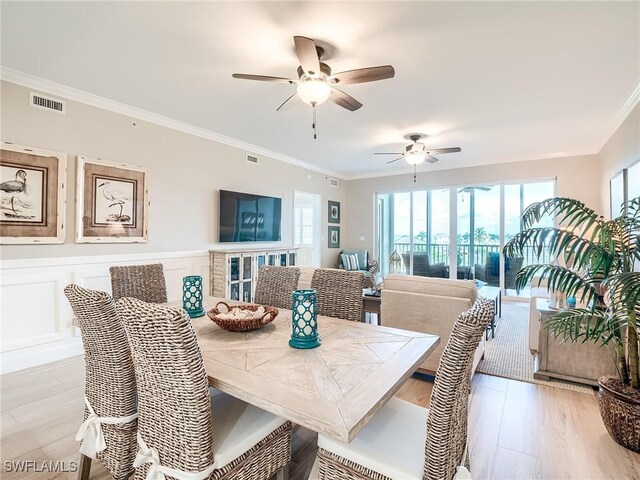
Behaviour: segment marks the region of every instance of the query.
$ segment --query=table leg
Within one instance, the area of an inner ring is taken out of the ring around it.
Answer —
[[[498,299],[500,298],[499,296],[492,302],[494,305],[494,310],[493,315],[492,315],[490,324],[487,327],[485,333],[485,340],[489,340],[489,329],[491,332],[491,338],[495,338],[495,327],[496,323],[495,321],[498,314],[498,307],[499,309]]]
[[[78,472],[78,480],[86,480],[89,478],[91,467],[91,463],[92,459],[84,454],[80,454],[80,460]]]

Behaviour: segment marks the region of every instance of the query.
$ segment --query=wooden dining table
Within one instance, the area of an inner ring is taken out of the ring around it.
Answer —
[[[397,391],[440,342],[438,336],[320,316],[318,320],[318,329],[322,344],[314,349],[303,350],[290,347],[288,343],[291,333],[291,311],[282,309],[272,323],[260,329],[242,333],[223,330],[206,316],[192,319],[210,385],[222,391],[307,428],[349,443],[375,414]],[[205,310],[212,309],[221,299],[210,297],[204,300]]]

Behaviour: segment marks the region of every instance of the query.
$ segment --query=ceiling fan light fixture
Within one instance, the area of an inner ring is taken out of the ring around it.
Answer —
[[[310,80],[301,81],[297,86],[297,92],[301,100],[309,105],[316,106],[321,104],[328,100],[331,94],[331,87],[325,80],[319,79],[308,79]]]
[[[409,152],[405,154],[405,158],[408,164],[413,165],[418,165],[424,162],[426,158],[424,152],[420,151],[421,152]]]

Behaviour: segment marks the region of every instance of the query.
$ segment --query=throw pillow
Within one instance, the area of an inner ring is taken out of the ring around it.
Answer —
[[[360,270],[358,255],[354,254],[346,254],[342,253],[341,258],[342,264],[345,270],[351,271],[356,270]]]
[[[340,253],[350,255],[356,254],[358,258],[358,263],[361,269],[366,269],[366,266],[368,262],[368,254],[367,250],[351,250],[345,249]]]
[[[490,274],[494,276],[499,276],[500,252],[489,252],[488,255],[490,262]],[[510,270],[510,258],[505,256],[505,271]]]
[[[497,252],[489,252],[488,257],[489,255],[490,265],[490,274],[494,276],[500,275],[499,274],[499,266],[500,254]]]

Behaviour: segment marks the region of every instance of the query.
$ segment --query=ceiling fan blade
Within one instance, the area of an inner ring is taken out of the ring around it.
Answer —
[[[404,155],[403,153],[397,152],[374,152],[374,155]]]
[[[231,77],[238,79],[254,80],[261,81],[272,82],[285,83],[294,84],[295,80],[282,77],[265,76],[261,75],[244,74],[234,73]]]
[[[430,153],[442,154],[447,153],[454,153],[461,152],[461,148],[459,147],[450,147],[446,148],[438,148],[426,150]]]
[[[300,36],[294,36],[295,49],[302,68],[306,73],[311,75],[320,73],[320,65],[315,43],[312,39]]]
[[[404,158],[402,155],[401,157],[399,157],[393,160],[387,162],[387,164],[390,164],[395,162]]]
[[[438,162],[439,160],[439,159],[431,155],[427,154],[427,162],[432,163],[432,164]]]
[[[334,82],[341,85],[365,83],[368,82],[377,81],[394,77],[395,71],[391,65],[387,65],[383,66],[370,67],[341,72],[332,76]]]
[[[275,111],[288,110],[293,106],[294,106],[296,102],[294,100],[296,96],[297,98],[297,93],[294,93],[294,94],[287,98]]]
[[[334,88],[332,90],[330,99],[335,103],[340,106],[351,111],[357,110],[363,106],[361,103],[346,93],[338,89]]]

